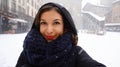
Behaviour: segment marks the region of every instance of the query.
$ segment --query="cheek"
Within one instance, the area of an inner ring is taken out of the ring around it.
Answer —
[[[62,27],[55,30],[61,35],[63,34],[64,30]]]
[[[44,31],[44,27],[40,27],[40,33],[42,33],[43,34],[45,30]]]

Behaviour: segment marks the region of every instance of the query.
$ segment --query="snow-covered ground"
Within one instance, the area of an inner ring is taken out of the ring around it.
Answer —
[[[82,33],[79,32],[79,40],[78,42],[79,46],[80,46],[94,59],[104,64],[108,67],[120,67],[120,63],[119,65],[120,59],[120,44],[119,46],[120,40],[120,33],[110,32],[108,32],[104,35],[97,35]],[[22,50],[23,42],[24,39],[26,35],[26,33],[22,33],[24,34],[0,34],[0,67],[15,67],[15,65],[20,54]]]
[[[0,34],[0,67],[15,67],[15,65],[20,54],[23,48],[22,47],[23,41],[25,37],[26,33],[22,34]]]
[[[78,44],[85,50],[86,50],[89,55],[94,59],[104,64],[108,67],[120,67],[120,63],[119,65],[120,61],[120,44],[119,46],[120,42],[120,31],[119,33],[115,32],[117,33],[113,32],[106,32],[106,34],[104,35],[99,36],[101,35],[86,34],[84,33],[79,33],[79,40]]]

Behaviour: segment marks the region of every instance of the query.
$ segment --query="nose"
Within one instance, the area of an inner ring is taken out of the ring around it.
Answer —
[[[46,29],[47,34],[52,34],[53,32],[53,26],[52,25],[48,25],[47,30]]]

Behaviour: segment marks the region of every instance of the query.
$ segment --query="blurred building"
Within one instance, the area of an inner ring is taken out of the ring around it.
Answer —
[[[108,13],[110,11],[110,7],[102,5],[94,5],[90,3],[87,3],[82,10],[84,11],[88,11],[98,15],[98,16],[103,17],[104,17],[104,15]]]
[[[106,16],[105,23],[106,21],[105,28],[108,32],[109,31],[120,32],[120,0],[116,1],[114,1],[111,5],[111,11],[108,11],[110,12],[105,15]]]
[[[111,4],[115,1],[117,0],[101,0],[101,4],[105,6],[111,6]]]
[[[113,5],[111,7],[111,11],[108,11],[110,12],[106,14],[106,23],[120,23],[120,1],[115,1],[117,2],[114,2],[110,5]]]
[[[84,13],[82,13],[83,25],[83,29],[87,30],[87,33],[89,30],[89,32],[93,31],[95,32],[99,32],[101,30],[105,31],[103,30],[110,31],[114,31],[118,32],[119,31],[120,33],[120,0],[101,0],[101,4],[99,5],[94,5],[90,3],[88,3],[84,6],[82,10]],[[99,17],[98,19],[97,16],[103,17],[104,17],[104,20],[100,21],[99,22]],[[93,14],[98,15],[96,16],[93,15]],[[84,12],[88,11],[87,12],[87,13]],[[101,28],[102,27],[104,28]]]
[[[91,33],[96,34],[104,34],[104,20],[105,18],[104,17],[100,17],[93,13],[88,11],[83,11],[82,14],[83,25],[82,26],[83,32]]]
[[[110,7],[108,7],[101,5],[94,5],[90,3],[86,3],[86,4],[82,9],[82,25],[83,23],[82,27],[83,31],[88,33],[99,34],[104,34],[105,33],[104,29],[105,19],[105,15],[110,11]]]
[[[15,19],[13,18],[17,19],[16,18],[27,21],[29,25],[29,29],[31,27],[32,23],[37,12],[42,3],[42,0],[0,0],[0,28],[1,26],[0,30],[1,32],[1,30],[4,31],[3,27],[6,25],[8,25],[8,21],[11,19]]]

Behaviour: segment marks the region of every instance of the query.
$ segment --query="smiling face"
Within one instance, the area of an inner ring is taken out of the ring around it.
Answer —
[[[49,42],[56,39],[58,37],[63,34],[64,26],[62,16],[54,9],[47,11],[42,13],[40,19],[40,31],[44,38]]]

